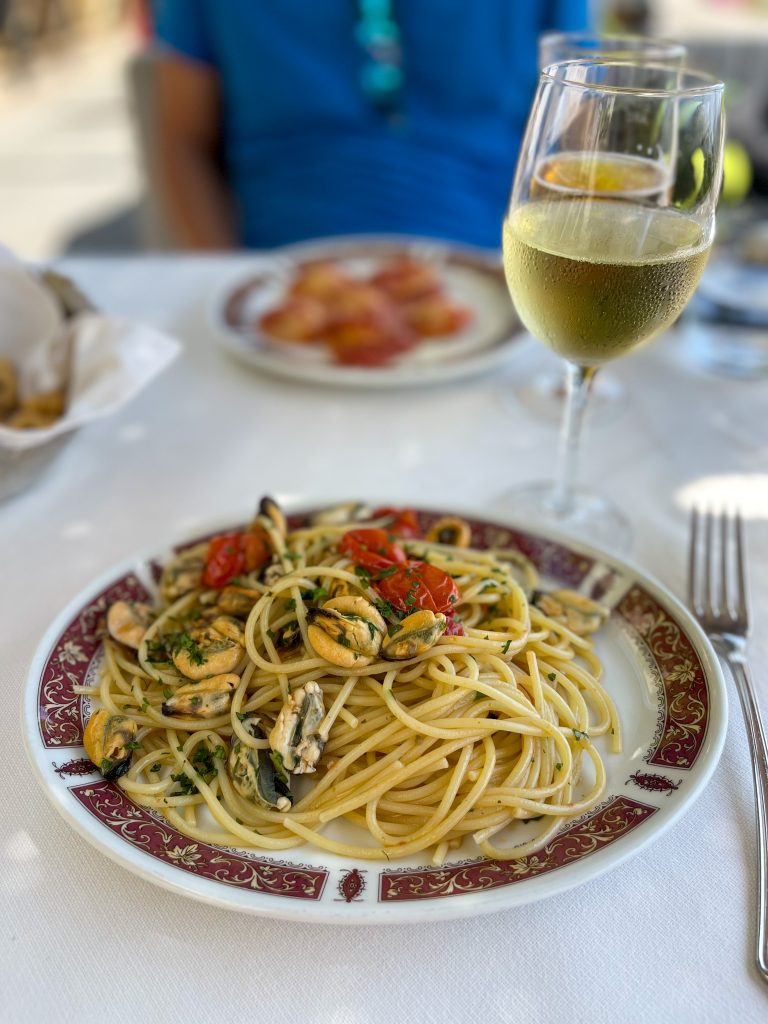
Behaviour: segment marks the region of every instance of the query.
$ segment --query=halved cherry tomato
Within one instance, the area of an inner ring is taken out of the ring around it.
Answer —
[[[374,573],[388,569],[393,565],[407,562],[407,557],[402,548],[391,540],[388,532],[381,529],[357,529],[346,532],[339,543],[339,551],[356,564]]]
[[[434,565],[427,563],[412,561],[404,565],[396,565],[382,571],[379,578],[374,580],[372,584],[378,593],[397,610],[408,613],[423,609],[450,614],[460,599],[460,593],[453,578]]]
[[[203,585],[216,589],[222,588],[233,579],[246,572],[250,572],[261,568],[268,563],[271,557],[271,551],[265,530],[256,528],[245,532],[234,532],[215,537],[210,541],[202,578]]]
[[[386,526],[387,532],[407,539],[421,537],[421,532],[416,511],[410,508],[402,509],[391,507],[381,507],[373,511],[373,518],[378,518],[390,515],[394,520]]]

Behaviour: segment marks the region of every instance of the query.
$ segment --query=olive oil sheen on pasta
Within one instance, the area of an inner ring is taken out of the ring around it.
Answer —
[[[698,223],[677,212],[620,200],[577,198],[554,201],[534,200],[514,210],[503,226],[504,267],[510,293],[522,321],[534,336],[577,366],[594,367],[631,350],[671,325],[688,302],[706,264],[709,248]]]

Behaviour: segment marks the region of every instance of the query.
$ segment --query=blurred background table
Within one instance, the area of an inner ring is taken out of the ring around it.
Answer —
[[[187,901],[139,880],[102,857],[63,824],[34,781],[21,746],[17,712],[28,662],[49,620],[92,578],[126,555],[195,529],[208,519],[246,517],[262,492],[316,503],[360,495],[438,506],[473,506],[491,514],[494,500],[513,483],[550,475],[556,427],[531,417],[514,399],[514,383],[549,357],[537,346],[524,347],[502,372],[436,389],[381,393],[312,388],[250,373],[221,355],[205,326],[204,303],[213,288],[255,257],[72,258],[59,264],[102,309],[148,320],[178,335],[186,345],[181,359],[122,413],[80,433],[35,487],[0,507],[3,583],[0,593],[0,679],[4,793],[3,840],[2,1005],[8,1022],[93,1021],[121,1006],[134,1019],[382,1024],[394,1021],[595,1021],[765,1021],[768,995],[751,966],[755,862],[752,788],[745,735],[734,692],[726,751],[712,782],[689,814],[650,848],[625,865],[577,890],[530,906],[470,921],[380,929],[304,926],[241,916]],[[671,334],[615,368],[629,397],[611,420],[591,424],[585,439],[585,482],[599,487],[629,512],[635,532],[633,559],[681,596],[684,592],[687,507],[692,499],[741,505],[748,522],[756,630],[751,656],[768,717],[768,577],[768,381],[725,381],[690,370],[680,339]]]

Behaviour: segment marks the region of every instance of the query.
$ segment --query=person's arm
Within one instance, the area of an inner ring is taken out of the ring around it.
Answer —
[[[179,245],[192,249],[227,249],[237,246],[232,200],[220,166],[221,99],[218,73],[211,65],[164,53],[158,60],[157,72],[156,137],[157,165],[155,169],[169,225]]]

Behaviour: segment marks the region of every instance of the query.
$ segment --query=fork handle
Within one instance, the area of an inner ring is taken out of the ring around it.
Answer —
[[[768,748],[749,668],[742,654],[738,651],[729,648],[725,653],[740,698],[745,720],[750,750],[755,792],[758,852],[757,918],[757,932],[756,965],[764,980],[768,981]]]

